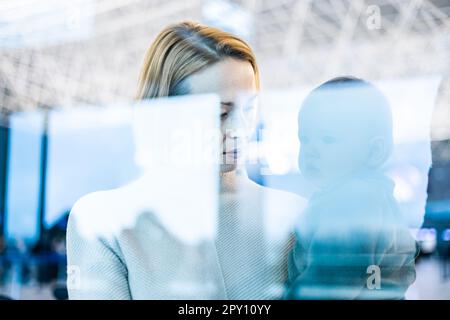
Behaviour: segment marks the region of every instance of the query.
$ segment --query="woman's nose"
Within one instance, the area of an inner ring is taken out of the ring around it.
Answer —
[[[242,112],[239,107],[235,107],[233,111],[230,114],[228,120],[227,118],[228,126],[231,128],[240,129],[245,127],[245,120]]]
[[[239,135],[236,134],[234,130],[227,130],[223,136],[223,141],[225,149],[234,149],[238,147],[238,144],[241,139],[239,139]]]
[[[241,135],[241,133],[239,129],[235,128],[228,128],[225,133],[225,137],[228,139],[238,139]]]
[[[242,137],[245,133],[245,124],[241,116],[237,112],[233,112],[225,121],[223,124],[224,133],[226,137],[227,138],[236,139]]]

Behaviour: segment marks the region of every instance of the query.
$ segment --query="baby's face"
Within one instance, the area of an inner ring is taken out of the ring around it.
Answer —
[[[299,117],[299,138],[300,142],[299,167],[303,175],[318,188],[323,187],[351,174],[363,168],[367,161],[370,147],[367,131],[367,125],[357,117],[353,116],[351,110],[346,109],[327,104],[328,105],[321,105],[307,106],[301,110]]]

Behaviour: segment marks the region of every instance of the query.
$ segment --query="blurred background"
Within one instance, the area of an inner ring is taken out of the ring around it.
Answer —
[[[262,81],[260,128],[266,128],[269,133],[266,137],[254,136],[254,145],[264,146],[248,167],[251,178],[261,184],[302,194],[294,182],[298,150],[296,116],[303,98],[313,87],[335,76],[351,75],[375,82],[388,97],[394,113],[396,151],[388,167],[396,184],[396,196],[422,249],[417,264],[417,279],[406,295],[410,299],[450,299],[450,0],[277,0],[191,0],[75,0],[68,2],[52,0],[0,0],[0,295],[16,299],[67,299],[66,280],[65,233],[68,212],[79,197],[90,192],[119,186],[138,176],[129,123],[112,111],[107,118],[98,111],[108,107],[126,105],[133,99],[144,53],[158,32],[168,24],[188,19],[219,27],[243,37],[253,47],[260,65]]]

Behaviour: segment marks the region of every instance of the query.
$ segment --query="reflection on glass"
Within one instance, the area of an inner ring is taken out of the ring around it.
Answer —
[[[240,153],[237,157],[222,157],[223,149],[227,150],[227,139],[242,139],[240,145],[246,146],[245,128],[239,128],[244,124],[231,117],[220,122],[220,104],[216,95],[157,99],[134,106],[133,127],[136,150],[136,161],[143,170],[140,178],[116,189],[91,193],[78,200],[71,212],[68,229],[68,288],[71,299],[101,298],[110,299],[265,299],[281,298],[287,277],[287,254],[291,245],[290,231],[295,218],[304,206],[304,200],[294,195],[260,186],[248,179]],[[244,129],[237,135],[225,129]]]
[[[42,136],[44,129],[44,115],[41,111],[31,113],[18,113],[11,116],[10,121],[9,164],[7,200],[7,228],[6,236],[11,240],[24,240],[33,242],[37,239],[39,230],[38,221],[40,177],[41,145]]]
[[[47,192],[45,224],[49,227],[69,211],[78,198],[90,192],[118,187],[133,179],[137,174],[137,168],[134,162],[133,137],[131,122],[131,111],[129,107],[123,106],[115,106],[107,108],[81,107],[71,110],[56,110],[49,113],[48,136]]]
[[[218,182],[218,149],[219,135],[212,134],[218,128],[219,112],[219,102],[215,95],[200,97],[161,99],[139,103],[132,107],[132,131],[136,150],[135,159],[142,171],[139,178],[116,189],[88,194],[77,201],[71,212],[68,227],[68,287],[70,299],[173,299],[186,298],[197,299],[223,296],[223,288],[214,243],[216,233]]]
[[[416,245],[399,210],[394,194],[394,183],[383,171],[383,166],[392,152],[393,141],[392,116],[388,102],[377,88],[366,82],[351,78],[337,78],[322,85],[311,92],[304,101],[299,114],[299,137],[301,145],[299,156],[299,166],[302,174],[317,190],[309,200],[308,207],[296,223],[296,244],[290,253],[289,270],[289,287],[286,298],[293,299],[403,299],[406,291],[415,279],[414,260],[417,254]]]

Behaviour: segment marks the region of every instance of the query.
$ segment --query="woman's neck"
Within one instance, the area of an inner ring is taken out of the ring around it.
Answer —
[[[246,172],[245,168],[238,168],[236,169],[231,171],[225,172],[220,172],[220,193],[230,193],[238,191],[242,186],[244,182],[248,180],[247,172]]]

